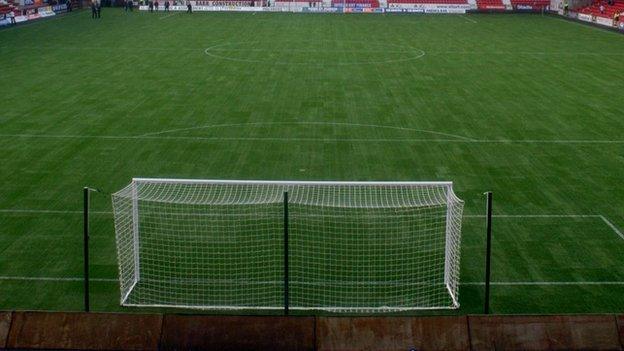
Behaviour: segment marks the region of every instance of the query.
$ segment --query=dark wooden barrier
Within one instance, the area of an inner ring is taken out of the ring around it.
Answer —
[[[562,316],[468,316],[472,350],[621,350],[618,332],[615,321],[615,315],[566,315]]]
[[[35,312],[14,312],[7,342],[7,348],[31,349],[69,349],[92,350],[152,350],[157,349],[162,325],[162,315],[156,315],[89,313],[57,313]]]
[[[357,318],[335,317],[317,317],[317,350],[361,350],[365,349],[386,350],[470,350],[467,321],[465,316],[450,316],[448,317],[361,317]]]
[[[313,350],[315,346],[315,317],[279,317],[209,316],[197,316],[167,315],[164,319],[161,341],[161,350],[187,350],[191,349],[226,350]]]
[[[256,349],[279,350],[356,350],[365,349],[388,350],[624,350],[624,315],[500,316],[374,317],[268,317],[122,314],[108,313],[4,312],[0,312],[0,349],[64,349],[87,350],[158,350],[214,349],[223,350]]]
[[[620,341],[622,349],[624,349],[624,315],[621,315],[617,316],[617,324],[619,332]]]
[[[12,314],[11,312],[0,312],[0,349],[2,349],[6,347],[6,342],[8,337]]]

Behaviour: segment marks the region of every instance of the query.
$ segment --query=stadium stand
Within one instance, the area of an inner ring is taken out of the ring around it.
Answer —
[[[597,1],[593,2],[590,6],[585,7],[579,10],[580,14],[581,13],[612,19],[615,13],[624,13],[624,0],[614,0],[612,5],[605,1]],[[599,9],[602,4],[604,6],[604,10],[602,13]]]
[[[388,4],[391,5],[416,4],[468,4],[467,0],[388,0]]]
[[[550,0],[511,0],[511,4],[514,9],[526,9],[541,10],[546,9],[549,5],[550,7]]]
[[[4,16],[4,15],[9,13],[13,7],[11,5],[7,4],[0,3],[0,18]]]
[[[477,7],[479,10],[498,11],[504,11],[506,8],[502,1],[503,0],[477,0]]]

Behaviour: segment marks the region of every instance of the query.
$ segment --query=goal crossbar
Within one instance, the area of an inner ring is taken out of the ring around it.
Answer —
[[[390,186],[448,186],[452,187],[453,181],[308,181],[278,180],[229,180],[207,179],[181,179],[159,178],[133,178],[132,182],[171,184],[207,184],[258,185],[264,184],[269,185],[317,185],[324,186],[339,185]]]

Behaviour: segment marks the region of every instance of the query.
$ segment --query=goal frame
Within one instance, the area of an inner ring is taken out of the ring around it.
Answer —
[[[451,310],[459,308],[460,304],[458,297],[451,285],[451,265],[449,252],[451,248],[451,210],[447,207],[446,215],[445,246],[444,284],[452,302],[451,306],[438,306],[430,307],[426,306],[404,307],[391,306],[375,307],[355,307],[333,306],[313,307],[291,306],[264,306],[184,305],[131,303],[127,301],[140,279],[140,260],[139,245],[140,239],[138,194],[137,183],[172,184],[241,185],[262,185],[303,186],[355,186],[359,185],[385,187],[408,186],[419,186],[423,187],[432,186],[446,187],[447,204],[453,201],[464,204],[453,192],[453,181],[311,181],[289,180],[237,180],[215,179],[187,179],[134,177],[132,181],[132,219],[134,275],[131,285],[127,292],[121,294],[120,304],[127,307],[160,308],[173,308],[197,310],[230,310],[234,311],[255,310],[291,310],[312,311],[316,310],[327,311],[360,313],[365,312],[373,312],[433,310]],[[120,273],[119,277],[120,287],[123,286],[120,263],[119,269]],[[456,284],[460,284],[458,278]]]

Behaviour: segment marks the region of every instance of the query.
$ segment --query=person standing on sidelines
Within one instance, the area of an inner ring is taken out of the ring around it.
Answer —
[[[10,9],[12,10],[8,13],[8,17],[10,18],[10,23],[11,25],[15,25],[16,23],[15,17],[15,13],[13,9]]]
[[[187,13],[192,14],[192,5],[190,1],[191,0],[187,0]]]
[[[92,19],[98,18],[97,17],[97,0],[93,0],[91,1]]]
[[[157,13],[159,9],[159,4],[158,0],[156,0],[154,4],[155,10]]]
[[[97,17],[98,19],[101,18],[101,1],[99,0],[96,1],[97,5]]]
[[[169,12],[170,3],[169,0],[166,0],[165,3],[165,12]]]

